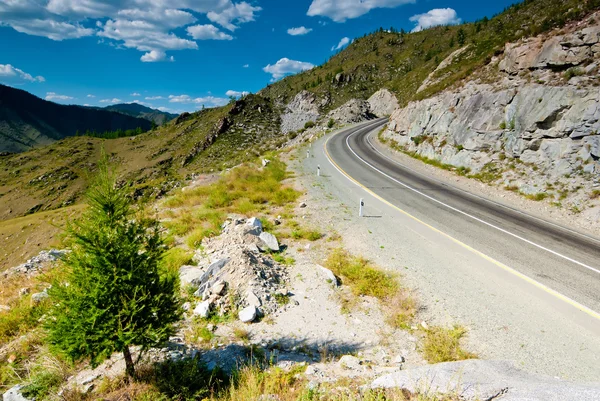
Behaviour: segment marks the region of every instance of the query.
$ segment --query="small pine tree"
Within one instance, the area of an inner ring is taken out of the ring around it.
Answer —
[[[98,178],[87,194],[88,207],[83,217],[70,225],[67,230],[71,251],[65,258],[66,280],[54,283],[49,293],[55,304],[47,321],[49,343],[72,360],[77,361],[88,358],[92,366],[96,366],[115,352],[123,353],[128,377],[135,377],[135,368],[130,349],[131,346],[140,346],[142,353],[165,342],[174,332],[174,324],[180,320],[182,312],[178,292],[178,278],[176,273],[165,271],[160,262],[165,249],[156,220],[137,215],[133,210],[131,202],[122,188],[117,188],[115,175],[109,171],[105,156],[99,170]]]
[[[465,44],[466,38],[466,33],[462,27],[458,30],[457,37],[457,41],[459,45],[459,46],[463,46]]]

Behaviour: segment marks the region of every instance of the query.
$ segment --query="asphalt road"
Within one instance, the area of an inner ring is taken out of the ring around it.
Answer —
[[[313,145],[314,159],[304,162],[311,169],[319,163],[332,192],[348,204],[363,196],[366,202],[365,215],[358,223],[370,225],[369,233],[374,232],[398,250],[392,259],[405,257],[416,265],[416,282],[420,282],[425,292],[434,292],[445,299],[445,312],[460,316],[481,331],[474,336],[480,341],[486,341],[486,336],[500,327],[515,327],[513,334],[502,338],[504,342],[524,342],[529,346],[526,355],[508,345],[509,358],[538,372],[574,379],[600,380],[600,320],[600,240],[479,197],[411,170],[382,153],[372,139],[386,120],[378,120],[344,130]],[[497,357],[492,349],[488,349],[491,357]],[[562,359],[559,364],[555,358],[560,354]],[[500,345],[497,338],[489,341]]]

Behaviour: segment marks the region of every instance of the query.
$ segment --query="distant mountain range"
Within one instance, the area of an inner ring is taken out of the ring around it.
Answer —
[[[104,110],[114,111],[119,113],[152,121],[157,125],[162,125],[178,116],[177,114],[169,113],[154,109],[135,103],[125,103],[121,104],[116,104],[105,107]]]
[[[100,133],[121,130],[131,130],[139,128],[143,131],[151,129],[153,124],[160,125],[176,116],[136,104],[124,104],[112,105],[105,108],[95,108],[72,105],[62,105],[41,99],[25,91],[0,84],[0,152],[7,152],[14,153],[26,151],[37,147],[47,145],[61,139],[89,131]]]

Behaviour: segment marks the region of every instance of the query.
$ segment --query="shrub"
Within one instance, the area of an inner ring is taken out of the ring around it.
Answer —
[[[461,348],[460,341],[466,333],[465,329],[459,326],[454,326],[454,328],[432,327],[426,330],[421,345],[421,350],[425,359],[430,363],[435,363],[473,359],[477,356],[468,352]]]
[[[330,119],[327,124],[327,127],[331,129],[332,128],[335,126],[335,121],[334,119]]]
[[[315,127],[315,122],[311,121],[307,121],[304,126],[304,129],[307,129]]]

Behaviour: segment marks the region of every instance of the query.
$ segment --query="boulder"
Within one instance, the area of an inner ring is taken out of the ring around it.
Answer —
[[[193,284],[201,278],[204,273],[201,269],[195,266],[183,265],[179,270],[179,274],[180,282],[182,286],[189,285]]]
[[[245,298],[248,305],[253,306],[257,308],[261,306],[263,304],[262,303],[260,299],[253,291],[249,290],[246,292],[246,296]]]
[[[224,281],[220,280],[219,280],[214,284],[212,285],[211,289],[211,293],[217,295],[223,295],[224,292],[226,287],[226,283]]]
[[[263,227],[262,223],[259,218],[253,217],[249,219],[248,219],[246,223],[246,224],[249,228],[248,233],[258,236],[262,233]]]
[[[460,394],[463,400],[482,400],[501,399],[507,401],[527,400],[562,401],[567,400],[588,401],[600,399],[600,383],[592,384],[576,384],[553,378],[535,375],[519,370],[509,362],[505,361],[467,360],[466,361],[441,363],[400,371],[382,376],[371,382],[370,388],[392,388],[405,389],[411,392],[418,392],[424,396],[439,394]]]
[[[338,362],[338,365],[344,369],[355,370],[361,369],[362,362],[358,358],[351,355],[343,355]]]
[[[33,401],[29,399],[25,397],[24,397],[21,391],[24,387],[21,385],[17,385],[7,390],[3,395],[3,401]]]
[[[258,312],[256,307],[254,306],[248,306],[240,311],[238,315],[240,321],[244,323],[249,323],[255,320],[257,313]]]
[[[393,93],[386,89],[381,89],[374,93],[367,101],[369,105],[371,112],[378,117],[382,117],[391,115],[394,110],[398,107],[398,102],[396,97]]]
[[[49,296],[46,290],[45,291],[38,293],[32,294],[31,299],[32,302],[35,303],[39,303],[43,301],[48,298],[49,298]]]
[[[274,235],[267,232],[262,232],[259,236],[260,239],[265,246],[269,249],[273,251],[279,251],[280,247],[276,237]]]
[[[322,266],[318,265],[317,264],[317,268],[322,276],[326,279],[326,281],[334,286],[338,286],[339,284],[338,278],[335,275],[332,271]]]
[[[212,302],[208,300],[207,300],[197,304],[196,308],[194,309],[193,314],[200,317],[201,318],[206,318],[209,316],[211,308],[212,308]]]

